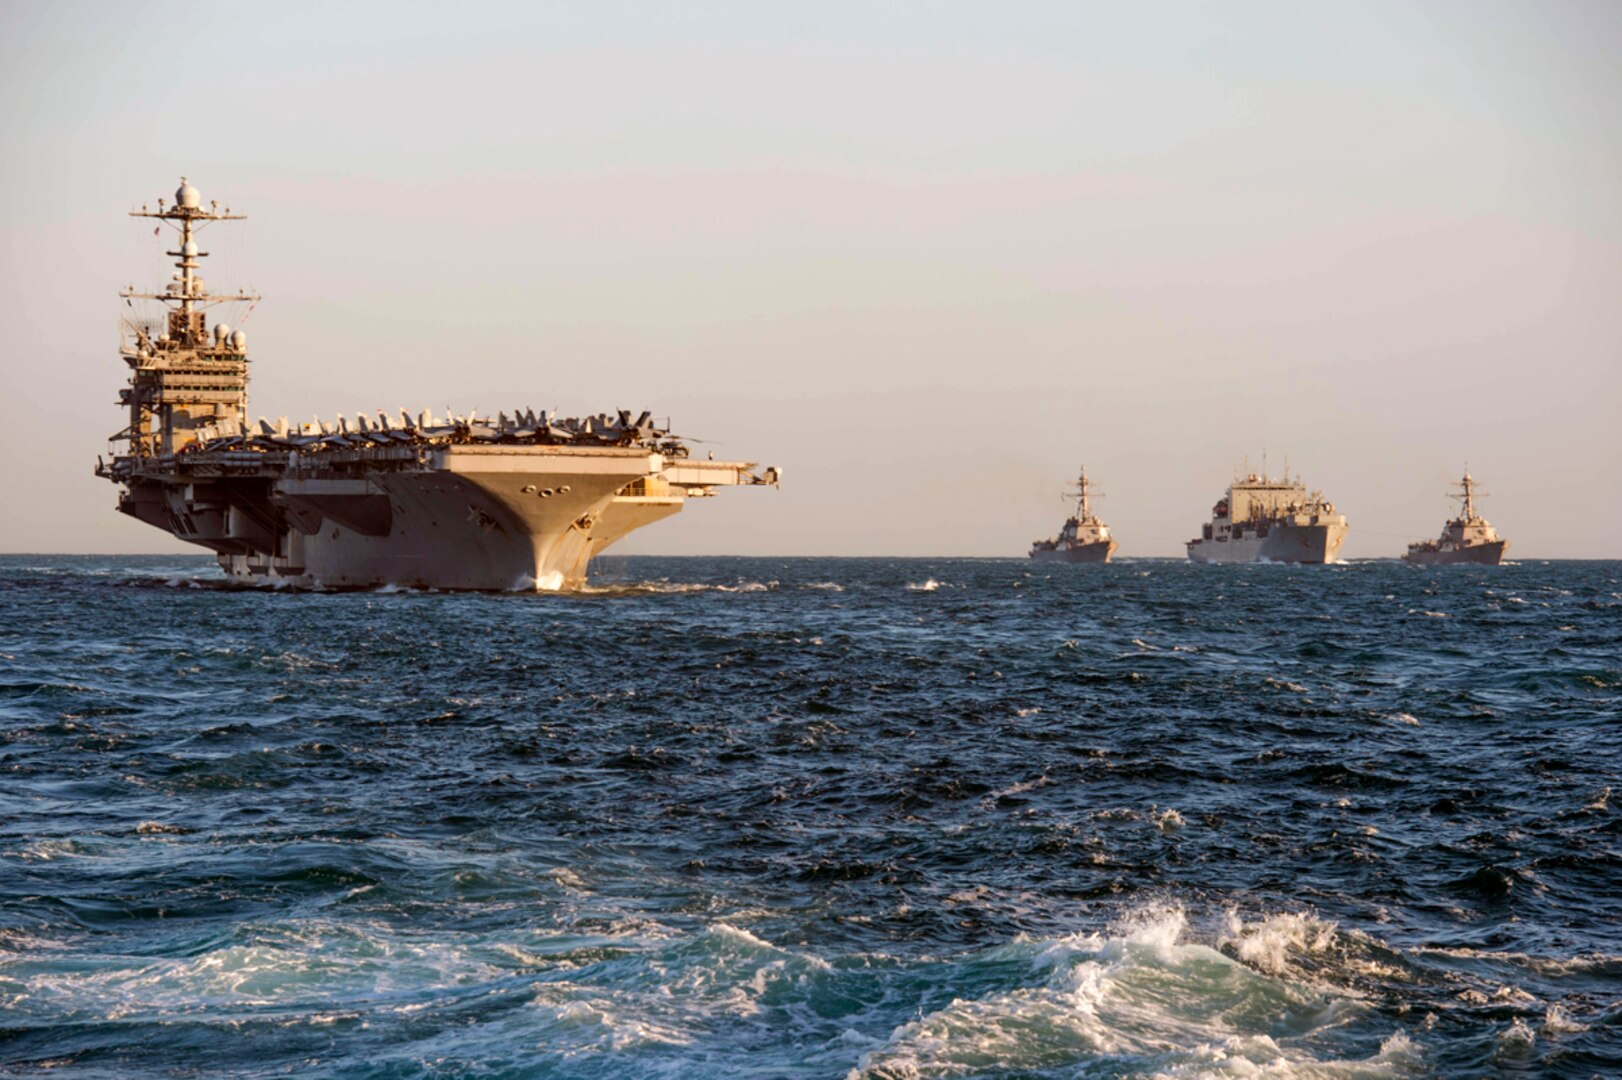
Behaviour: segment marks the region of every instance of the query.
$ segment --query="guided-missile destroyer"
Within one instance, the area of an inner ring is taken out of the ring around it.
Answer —
[[[1277,478],[1251,473],[1231,484],[1226,495],[1213,506],[1211,521],[1202,527],[1202,536],[1186,543],[1189,560],[1207,563],[1277,562],[1282,563],[1325,563],[1335,561],[1349,528],[1345,517],[1317,491],[1309,493],[1298,479]]]
[[[111,438],[126,450],[97,465],[96,473],[121,485],[118,510],[214,552],[230,578],[241,582],[313,587],[405,586],[469,590],[556,589],[582,585],[590,559],[629,532],[679,512],[689,498],[709,496],[722,486],[777,484],[779,471],[745,462],[693,460],[682,441],[654,423],[650,413],[617,412],[569,419],[528,408],[492,416],[385,413],[295,424],[247,419],[247,335],[209,317],[219,304],[258,302],[250,292],[211,294],[201,274],[200,234],[207,226],[244,217],[213,201],[205,208],[197,189],[183,179],[172,204],[131,212],[175,232],[173,279],[159,292],[122,291],[127,304],[162,305],[157,319],[124,318],[120,351],[132,374],[120,400],[129,410],[129,425]]]
[[[1402,559],[1416,565],[1434,565],[1467,563],[1485,565],[1499,565],[1510,543],[1499,537],[1492,525],[1477,514],[1474,500],[1483,495],[1476,490],[1474,481],[1467,469],[1459,486],[1463,493],[1449,496],[1461,502],[1461,514],[1445,523],[1438,540],[1411,543]]]
[[[1040,561],[1054,561],[1072,563],[1107,563],[1118,545],[1107,525],[1092,512],[1090,499],[1094,494],[1083,465],[1073,494],[1077,501],[1077,511],[1064,522],[1057,537],[1036,541],[1029,552],[1030,558]]]

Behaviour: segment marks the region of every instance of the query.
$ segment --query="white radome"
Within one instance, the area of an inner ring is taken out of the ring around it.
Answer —
[[[247,338],[245,332],[239,329],[232,333],[230,340],[234,350],[241,351],[245,350]]]
[[[175,195],[176,204],[181,208],[192,209],[200,209],[200,194],[197,189],[188,183],[185,177],[182,177],[182,183]]]

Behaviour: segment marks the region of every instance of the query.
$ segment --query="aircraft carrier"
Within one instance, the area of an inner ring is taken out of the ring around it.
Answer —
[[[654,423],[650,413],[615,412],[573,419],[526,407],[490,416],[385,413],[297,423],[247,418],[249,365],[246,333],[209,317],[220,304],[258,302],[250,292],[211,294],[201,274],[200,234],[209,226],[245,217],[211,201],[205,209],[198,190],[183,178],[172,203],[131,212],[174,232],[175,274],[160,292],[122,291],[127,305],[160,305],[155,318],[124,317],[119,351],[132,373],[120,400],[128,409],[129,425],[112,437],[124,450],[97,464],[96,474],[120,484],[118,510],[213,552],[235,582],[315,588],[360,588],[386,585],[457,590],[556,590],[582,586],[591,559],[630,532],[680,512],[689,499],[712,496],[718,487],[778,484],[780,471],[746,462],[694,460],[680,438]]]
[[[1213,506],[1211,521],[1203,526],[1201,536],[1186,543],[1189,560],[1204,563],[1326,563],[1336,561],[1348,530],[1347,519],[1317,491],[1309,493],[1297,478],[1271,478],[1263,474],[1250,473],[1231,484],[1226,495]]]
[[[1510,543],[1498,536],[1494,527],[1477,513],[1474,500],[1482,495],[1475,489],[1475,483],[1467,468],[1460,484],[1461,494],[1449,496],[1461,502],[1461,513],[1446,523],[1438,539],[1410,544],[1403,560],[1417,565],[1475,564],[1480,565],[1499,565]]]
[[[1077,511],[1064,522],[1057,537],[1036,541],[1028,554],[1033,560],[1072,563],[1107,563],[1117,547],[1117,542],[1111,534],[1108,526],[1093,513],[1089,499],[1095,494],[1082,466],[1074,493],[1077,503]]]

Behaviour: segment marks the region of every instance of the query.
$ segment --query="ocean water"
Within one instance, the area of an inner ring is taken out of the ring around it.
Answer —
[[[1622,563],[1561,562],[1423,571],[1384,561],[1323,567],[1195,567],[1166,560],[1055,568],[1019,560],[605,559],[588,595],[321,594],[224,590],[203,558],[0,558],[0,1072],[18,1075],[408,1077],[1309,1077],[1622,1075]]]

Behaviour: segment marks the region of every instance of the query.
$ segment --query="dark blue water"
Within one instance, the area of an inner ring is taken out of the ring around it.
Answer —
[[[0,569],[0,1071],[81,1075],[960,1077],[1622,1075],[1622,564],[1569,562],[1424,571],[1384,562],[1328,567],[1194,567],[1165,561],[1041,569],[1017,560],[605,560],[593,595],[288,594],[195,587],[215,577],[201,559],[5,557]]]

